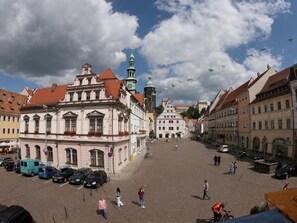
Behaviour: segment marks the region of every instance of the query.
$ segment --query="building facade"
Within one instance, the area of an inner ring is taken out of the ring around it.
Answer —
[[[185,131],[186,125],[185,127],[185,122],[181,116],[177,113],[174,107],[173,102],[169,99],[165,101],[163,101],[163,105],[164,109],[162,113],[157,117],[156,122],[156,137],[159,138],[169,138],[184,137],[186,129]]]
[[[21,124],[20,129],[21,150],[22,158],[37,158],[42,160],[46,164],[57,166],[68,165],[75,168],[88,167],[99,169],[103,169],[108,173],[117,173],[129,162],[130,152],[129,144],[130,102],[131,94],[126,89],[125,82],[119,80],[109,68],[99,76],[92,72],[92,65],[86,64],[82,66],[82,72],[75,77],[73,84],[56,86],[35,90],[32,95],[28,97],[27,105],[21,109]]]
[[[0,89],[0,152],[8,152],[12,150],[17,148],[19,144],[19,131],[20,125],[19,121],[20,117],[20,107],[26,103],[26,95],[19,94],[5,90]]]

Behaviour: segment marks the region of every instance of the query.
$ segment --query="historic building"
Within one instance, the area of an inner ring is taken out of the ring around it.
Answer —
[[[163,100],[162,102],[164,109],[162,113],[157,117],[156,122],[156,137],[159,138],[175,138],[179,136],[184,138],[186,129],[185,122],[181,116],[177,113],[174,107],[173,103],[169,98],[167,101]]]
[[[0,151],[5,150],[7,151],[18,147],[19,141],[19,125],[20,112],[19,110],[22,105],[26,103],[26,100],[27,96],[25,95],[12,92],[6,90],[0,89]]]
[[[156,106],[156,88],[153,83],[151,78],[150,76],[144,88],[144,102],[145,108],[147,112],[147,117],[146,128],[148,136],[152,131],[154,137],[156,133],[156,122],[155,124],[156,116],[155,110]]]
[[[34,90],[32,94],[27,101],[27,105],[21,108],[21,120],[20,134],[22,158],[37,158],[42,160],[45,164],[49,164],[57,166],[69,165],[75,168],[88,167],[99,169],[103,169],[109,173],[118,173],[129,161],[130,152],[129,145],[129,139],[130,107],[131,94],[126,89],[125,82],[119,80],[111,70],[107,69],[99,76],[93,73],[91,64],[83,64],[81,74],[77,75],[72,84],[64,85],[52,85],[52,87]]]
[[[251,142],[251,150],[262,152],[265,156],[265,154],[287,158],[293,158],[293,145],[294,141],[293,134],[293,127],[294,108],[292,105],[292,96],[290,88],[290,81],[295,75],[291,68],[297,65],[285,69],[269,77],[264,86],[256,96],[255,100],[251,102],[250,106],[251,114],[250,118],[251,126],[250,136]]]
[[[251,102],[255,100],[256,96],[256,95],[263,87],[269,77],[276,73],[275,69],[269,66],[267,66],[267,70],[265,71],[261,74],[258,73],[256,78],[255,79],[251,79],[248,88],[238,95],[238,129],[239,136],[238,139],[238,146],[241,148],[246,149],[250,149],[250,130],[251,126],[250,119],[250,111],[249,107]]]

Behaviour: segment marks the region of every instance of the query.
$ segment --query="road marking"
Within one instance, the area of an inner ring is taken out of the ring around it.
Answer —
[[[62,184],[58,187],[61,187],[67,184],[69,184],[69,182],[67,182]]]
[[[33,176],[35,177],[31,178],[32,181],[36,180],[37,178],[38,180],[38,176]]]
[[[76,190],[81,190],[79,189],[83,188],[83,185],[81,186]]]
[[[49,180],[45,182],[43,183],[46,184],[52,181],[53,180]]]

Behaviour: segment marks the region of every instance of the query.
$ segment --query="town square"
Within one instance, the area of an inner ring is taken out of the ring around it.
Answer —
[[[106,0],[59,0],[59,2],[48,0],[5,0],[0,2],[0,223],[120,222],[147,223],[187,222],[200,223],[214,222],[239,223],[263,222],[268,223],[288,223],[297,222],[297,63],[296,57],[297,43],[296,15],[297,11],[297,2],[288,0]]]
[[[152,222],[193,222],[206,223],[212,216],[211,206],[216,202],[226,202],[226,210],[230,210],[235,217],[248,215],[252,207],[263,202],[265,193],[281,190],[286,181],[292,188],[297,186],[296,178],[289,178],[287,181],[275,179],[273,174],[265,174],[255,171],[253,167],[253,160],[248,158],[242,161],[236,153],[226,154],[220,154],[222,158],[221,165],[216,167],[213,163],[213,156],[219,154],[214,145],[207,145],[188,139],[182,139],[174,142],[155,141],[150,146],[150,150],[153,154],[153,158],[147,159],[140,158],[145,154],[141,154],[135,162],[120,174],[115,176],[106,184],[96,190],[87,189],[67,184],[54,184],[51,180],[40,180],[35,178],[25,177],[18,174],[1,170],[1,179],[8,179],[1,182],[1,193],[0,197],[2,205],[11,205],[16,203],[26,207],[38,222],[105,222],[104,218],[97,214],[97,203],[100,196],[104,197],[107,201],[108,207],[108,218],[106,222]],[[137,192],[141,185],[145,185],[145,209],[140,209]],[[202,200],[203,190],[203,183],[206,178],[210,186],[209,193],[211,200]],[[117,207],[115,194],[117,186],[121,188],[124,207]],[[238,172],[234,175],[228,175],[229,164],[236,160],[238,164]],[[178,146],[178,151],[172,150],[176,142]]]

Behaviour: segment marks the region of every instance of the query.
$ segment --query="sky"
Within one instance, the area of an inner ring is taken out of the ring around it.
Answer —
[[[89,62],[93,67],[93,71],[99,74],[109,67],[121,80],[127,77],[128,60],[132,49],[135,57],[135,63],[138,92],[143,93],[145,85],[150,75],[157,91],[157,104],[163,99],[171,98],[174,103],[195,103],[200,100],[212,100],[220,89],[236,88],[248,80],[265,71],[268,64],[276,69],[280,70],[297,63],[297,0],[290,0],[128,0],[61,0],[57,1],[47,0],[0,0],[0,88],[19,93],[24,87],[35,88],[49,87],[52,83],[61,84],[73,83],[75,76],[80,74],[82,65]]]

